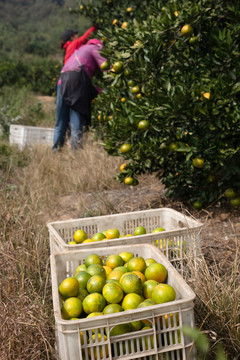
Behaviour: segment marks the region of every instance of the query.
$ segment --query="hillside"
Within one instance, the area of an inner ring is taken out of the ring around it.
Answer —
[[[21,1],[15,0],[6,1],[0,0],[0,13],[2,14],[0,24],[0,55],[3,56],[13,57],[31,54],[49,56],[59,53],[59,44],[61,33],[67,28],[75,28],[82,32],[86,30],[89,24],[87,20],[77,15],[70,15],[68,11],[69,6],[76,4],[76,0],[53,0],[49,1],[45,0],[23,0]]]

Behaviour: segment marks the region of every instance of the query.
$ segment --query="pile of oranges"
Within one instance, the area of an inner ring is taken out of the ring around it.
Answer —
[[[105,231],[95,233],[90,239],[87,234],[84,230],[80,229],[79,229],[75,231],[73,236],[73,240],[68,243],[70,245],[82,244],[87,243],[99,241],[112,239],[116,239],[121,237],[125,237],[143,235],[147,233],[146,229],[142,226],[139,226],[135,228],[133,235],[132,234],[120,235],[119,229],[111,228]],[[151,232],[153,233],[165,231],[165,228],[161,227],[158,227]]]
[[[97,254],[91,254],[86,257],[83,263],[76,268],[74,276],[66,278],[59,284],[59,291],[62,302],[61,314],[63,319],[70,320],[103,315],[136,309],[176,300],[176,293],[173,287],[166,282],[168,272],[166,268],[163,264],[157,262],[152,258],[144,259],[144,258],[125,251],[118,254],[111,254],[103,258]],[[140,330],[148,324],[147,320],[126,324],[116,325],[111,331],[110,336],[117,335],[132,331]]]

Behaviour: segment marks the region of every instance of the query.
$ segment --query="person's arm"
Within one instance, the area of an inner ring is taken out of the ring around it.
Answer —
[[[75,49],[77,49],[81,46],[87,42],[87,40],[91,34],[92,33],[96,30],[96,26],[93,26],[89,28],[83,35],[72,42]]]

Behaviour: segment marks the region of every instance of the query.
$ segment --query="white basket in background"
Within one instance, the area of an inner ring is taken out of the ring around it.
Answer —
[[[146,244],[139,245],[129,245],[92,249],[78,250],[70,252],[55,253],[50,256],[52,283],[53,302],[57,342],[57,351],[60,360],[115,360],[119,359],[130,360],[134,359],[163,360],[194,360],[193,347],[193,342],[182,333],[182,326],[194,327],[194,302],[195,294],[180,275],[163,254],[152,245]],[[61,316],[61,298],[58,289],[59,284],[66,277],[73,276],[78,265],[83,263],[87,255],[94,253],[100,255],[104,261],[109,254],[117,254],[127,250],[137,256],[141,256],[145,259],[152,258],[165,266],[168,272],[167,283],[174,287],[176,294],[176,300],[171,302],[117,313],[73,320],[63,320]],[[110,330],[116,325],[129,323],[138,320],[145,320],[151,328],[110,337]],[[100,339],[92,337],[93,332],[101,334]]]
[[[72,251],[82,249],[94,248],[112,246],[119,246],[129,244],[142,244],[146,243],[154,245],[164,253],[167,257],[177,268],[181,269],[183,260],[187,256],[195,259],[198,255],[200,251],[200,232],[203,225],[199,222],[190,216],[186,216],[175,210],[166,208],[155,209],[110,215],[53,222],[47,224],[49,232],[51,254],[60,251]],[[128,237],[122,237],[117,239],[100,241],[82,244],[73,245],[69,245],[68,242],[73,240],[74,232],[79,229],[84,230],[90,239],[96,232],[101,232],[110,228],[115,228],[119,230],[121,235],[134,234],[134,229],[138,226],[144,226],[148,234]],[[155,229],[160,226],[167,230],[159,233],[150,233]]]
[[[10,133],[9,140],[10,144],[16,144],[21,150],[27,145],[45,144],[48,145],[52,146],[53,144],[53,135],[54,129],[50,128],[39,127],[27,126],[11,124],[10,127]]]

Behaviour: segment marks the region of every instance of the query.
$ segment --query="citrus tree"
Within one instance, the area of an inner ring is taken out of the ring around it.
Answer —
[[[232,188],[234,194],[231,200],[232,206],[239,206],[240,174],[240,106],[239,102],[240,92],[240,4],[233,0],[227,2],[222,0],[214,1],[207,0],[187,1],[134,1],[132,5],[125,1],[106,0],[82,3],[79,7],[78,11],[98,22],[99,26],[98,35],[105,43],[103,54],[108,58],[108,63],[102,66],[106,69],[99,85],[104,89],[94,104],[93,124],[106,150],[110,155],[123,157],[123,162],[127,164],[116,176],[118,180],[132,185],[137,184],[137,177],[144,172],[155,173],[162,181],[170,198],[192,203],[198,209],[220,199],[226,201],[225,191]]]

